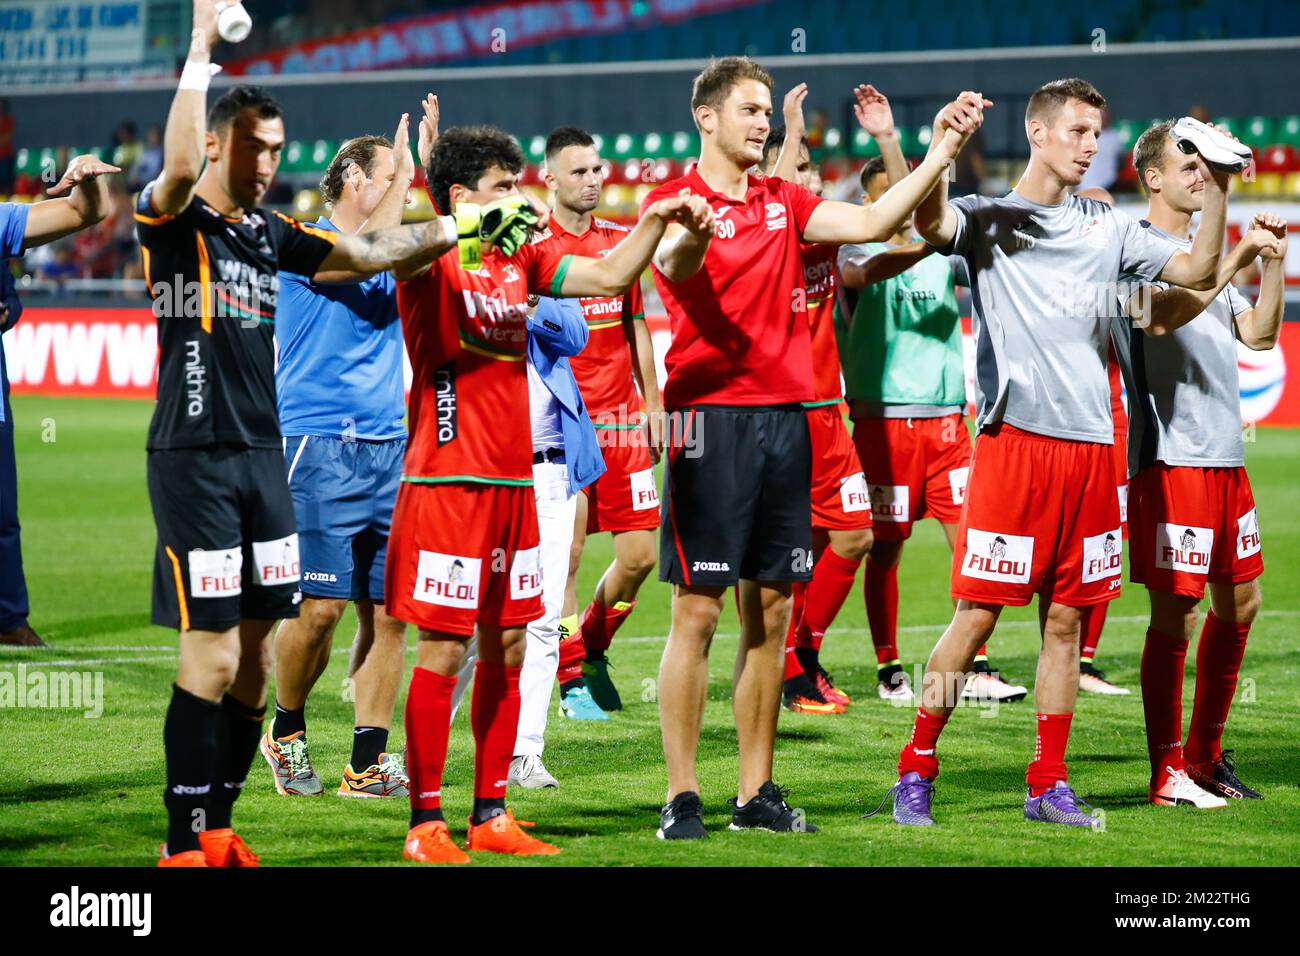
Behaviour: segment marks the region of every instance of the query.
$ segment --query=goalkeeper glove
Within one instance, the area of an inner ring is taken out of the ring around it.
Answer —
[[[465,203],[457,204],[455,213],[457,222],[459,259],[462,267],[470,271],[481,266],[481,248],[484,241],[496,246],[505,256],[512,256],[527,241],[530,228],[540,220],[527,198],[514,194],[481,206]]]

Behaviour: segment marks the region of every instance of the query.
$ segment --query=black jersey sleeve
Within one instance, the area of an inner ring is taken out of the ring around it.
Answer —
[[[267,222],[273,248],[276,249],[278,268],[312,278],[337,241],[339,233],[311,226],[278,212],[273,212]]]
[[[147,184],[138,195],[135,203],[134,216],[138,238],[142,245],[148,245],[155,241],[184,228],[179,221],[180,217],[161,213],[155,210],[152,203],[152,195],[157,180]]]

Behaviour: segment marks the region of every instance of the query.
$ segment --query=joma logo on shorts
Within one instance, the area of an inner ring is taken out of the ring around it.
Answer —
[[[692,567],[692,572],[729,572],[730,568],[728,562],[717,562],[695,561]]]

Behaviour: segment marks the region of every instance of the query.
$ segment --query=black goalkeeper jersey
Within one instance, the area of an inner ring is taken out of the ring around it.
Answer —
[[[145,274],[157,322],[160,354],[156,406],[148,435],[148,450],[193,448],[222,444],[277,448],[282,444],[276,404],[274,320],[281,269],[311,277],[336,243],[339,234],[315,228],[273,211],[254,210],[237,219],[224,216],[197,196],[177,216],[159,215],[151,204],[152,182],[140,192],[135,215]]]

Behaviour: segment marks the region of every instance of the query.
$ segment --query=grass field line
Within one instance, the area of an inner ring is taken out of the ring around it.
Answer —
[[[54,649],[62,653],[77,652],[100,653],[108,652],[131,653],[139,656],[103,658],[73,658],[46,660],[41,657],[41,649],[18,647],[0,647],[0,653],[24,654],[0,661],[0,668],[20,663],[31,663],[43,666],[83,666],[148,663],[177,660],[178,652],[163,645],[94,645],[84,647]],[[667,641],[667,634],[618,638],[619,644],[661,644]],[[1282,618],[1300,617],[1300,610],[1279,609],[1259,611],[1259,617]],[[899,632],[943,631],[945,624],[899,626]],[[1148,621],[1148,615],[1108,616],[1108,622],[1138,623]],[[1008,621],[999,623],[999,628],[1038,628],[1038,623],[1034,621]],[[835,628],[835,634],[852,635],[869,635],[869,629],[860,627]],[[739,632],[717,631],[715,639],[729,640],[739,638]],[[332,655],[350,654],[350,646],[333,648]]]

